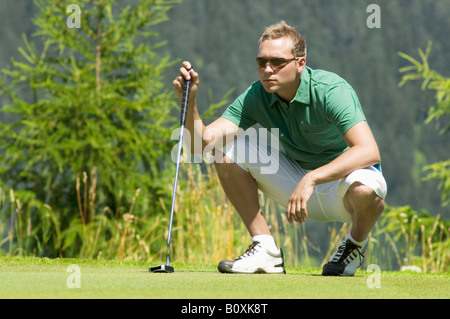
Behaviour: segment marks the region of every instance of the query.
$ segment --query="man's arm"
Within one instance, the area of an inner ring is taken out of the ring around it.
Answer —
[[[287,217],[290,224],[294,220],[299,223],[303,223],[308,216],[307,209],[307,203],[311,196],[316,185],[333,181],[342,178],[346,176],[356,169],[365,168],[378,163],[380,159],[379,149],[370,129],[365,121],[361,121],[349,129],[344,135],[344,139],[350,148],[331,162],[308,173],[304,177],[299,183],[290,198],[287,208]]]
[[[190,152],[194,154],[202,154],[205,147],[210,143],[219,144],[221,147],[225,142],[225,138],[226,134],[233,134],[237,132],[238,126],[232,122],[224,118],[220,118],[215,121],[206,127],[203,123],[198,111],[196,100],[196,96],[199,84],[199,78],[198,73],[194,71],[190,62],[184,61],[182,66],[180,69],[180,75],[173,82],[173,87],[176,95],[181,102],[183,91],[183,85],[185,80],[191,80],[191,86],[185,128],[189,131],[191,139],[190,142]],[[199,144],[201,140],[201,147],[195,143]]]
[[[365,168],[377,164],[380,160],[380,156],[378,147],[369,127],[365,121],[361,121],[346,132],[343,137],[349,147],[349,149],[338,157],[333,161],[311,172],[311,177],[316,185],[339,179],[346,176],[356,169]]]

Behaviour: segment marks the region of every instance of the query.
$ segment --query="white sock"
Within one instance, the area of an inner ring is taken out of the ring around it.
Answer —
[[[275,243],[273,236],[267,235],[257,235],[252,237],[252,241],[254,242],[256,241],[260,242],[261,245],[267,249],[272,252],[278,251],[278,248],[276,244]]]
[[[350,232],[349,232],[346,238],[346,239],[350,239],[352,242],[360,247],[362,247],[367,243],[368,239],[368,237],[362,241],[357,241],[351,236]]]

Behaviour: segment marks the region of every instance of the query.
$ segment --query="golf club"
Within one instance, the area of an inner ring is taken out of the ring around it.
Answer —
[[[183,93],[181,104],[181,116],[180,121],[181,127],[178,146],[178,150],[176,164],[176,168],[174,184],[173,189],[171,209],[169,226],[167,242],[167,255],[166,264],[161,265],[149,268],[149,271],[155,273],[174,273],[174,268],[170,264],[170,249],[171,233],[173,220],[175,201],[180,160],[183,142],[183,133],[186,120],[190,88],[190,80],[184,80]]]

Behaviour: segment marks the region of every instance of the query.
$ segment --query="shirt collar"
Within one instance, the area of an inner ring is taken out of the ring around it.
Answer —
[[[304,104],[309,105],[310,103],[310,79],[311,75],[310,74],[311,70],[309,67],[305,67],[305,68],[302,72],[301,78],[301,82],[294,98],[291,102],[294,101]],[[271,95],[270,106],[272,106],[276,104],[276,102],[280,100],[280,99],[276,93],[272,93]]]

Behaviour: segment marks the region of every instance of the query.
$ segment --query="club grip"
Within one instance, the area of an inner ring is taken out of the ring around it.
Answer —
[[[185,125],[188,107],[189,96],[190,90],[190,80],[185,80],[184,83],[183,89],[183,93],[181,105],[181,113],[180,124],[184,126]]]

